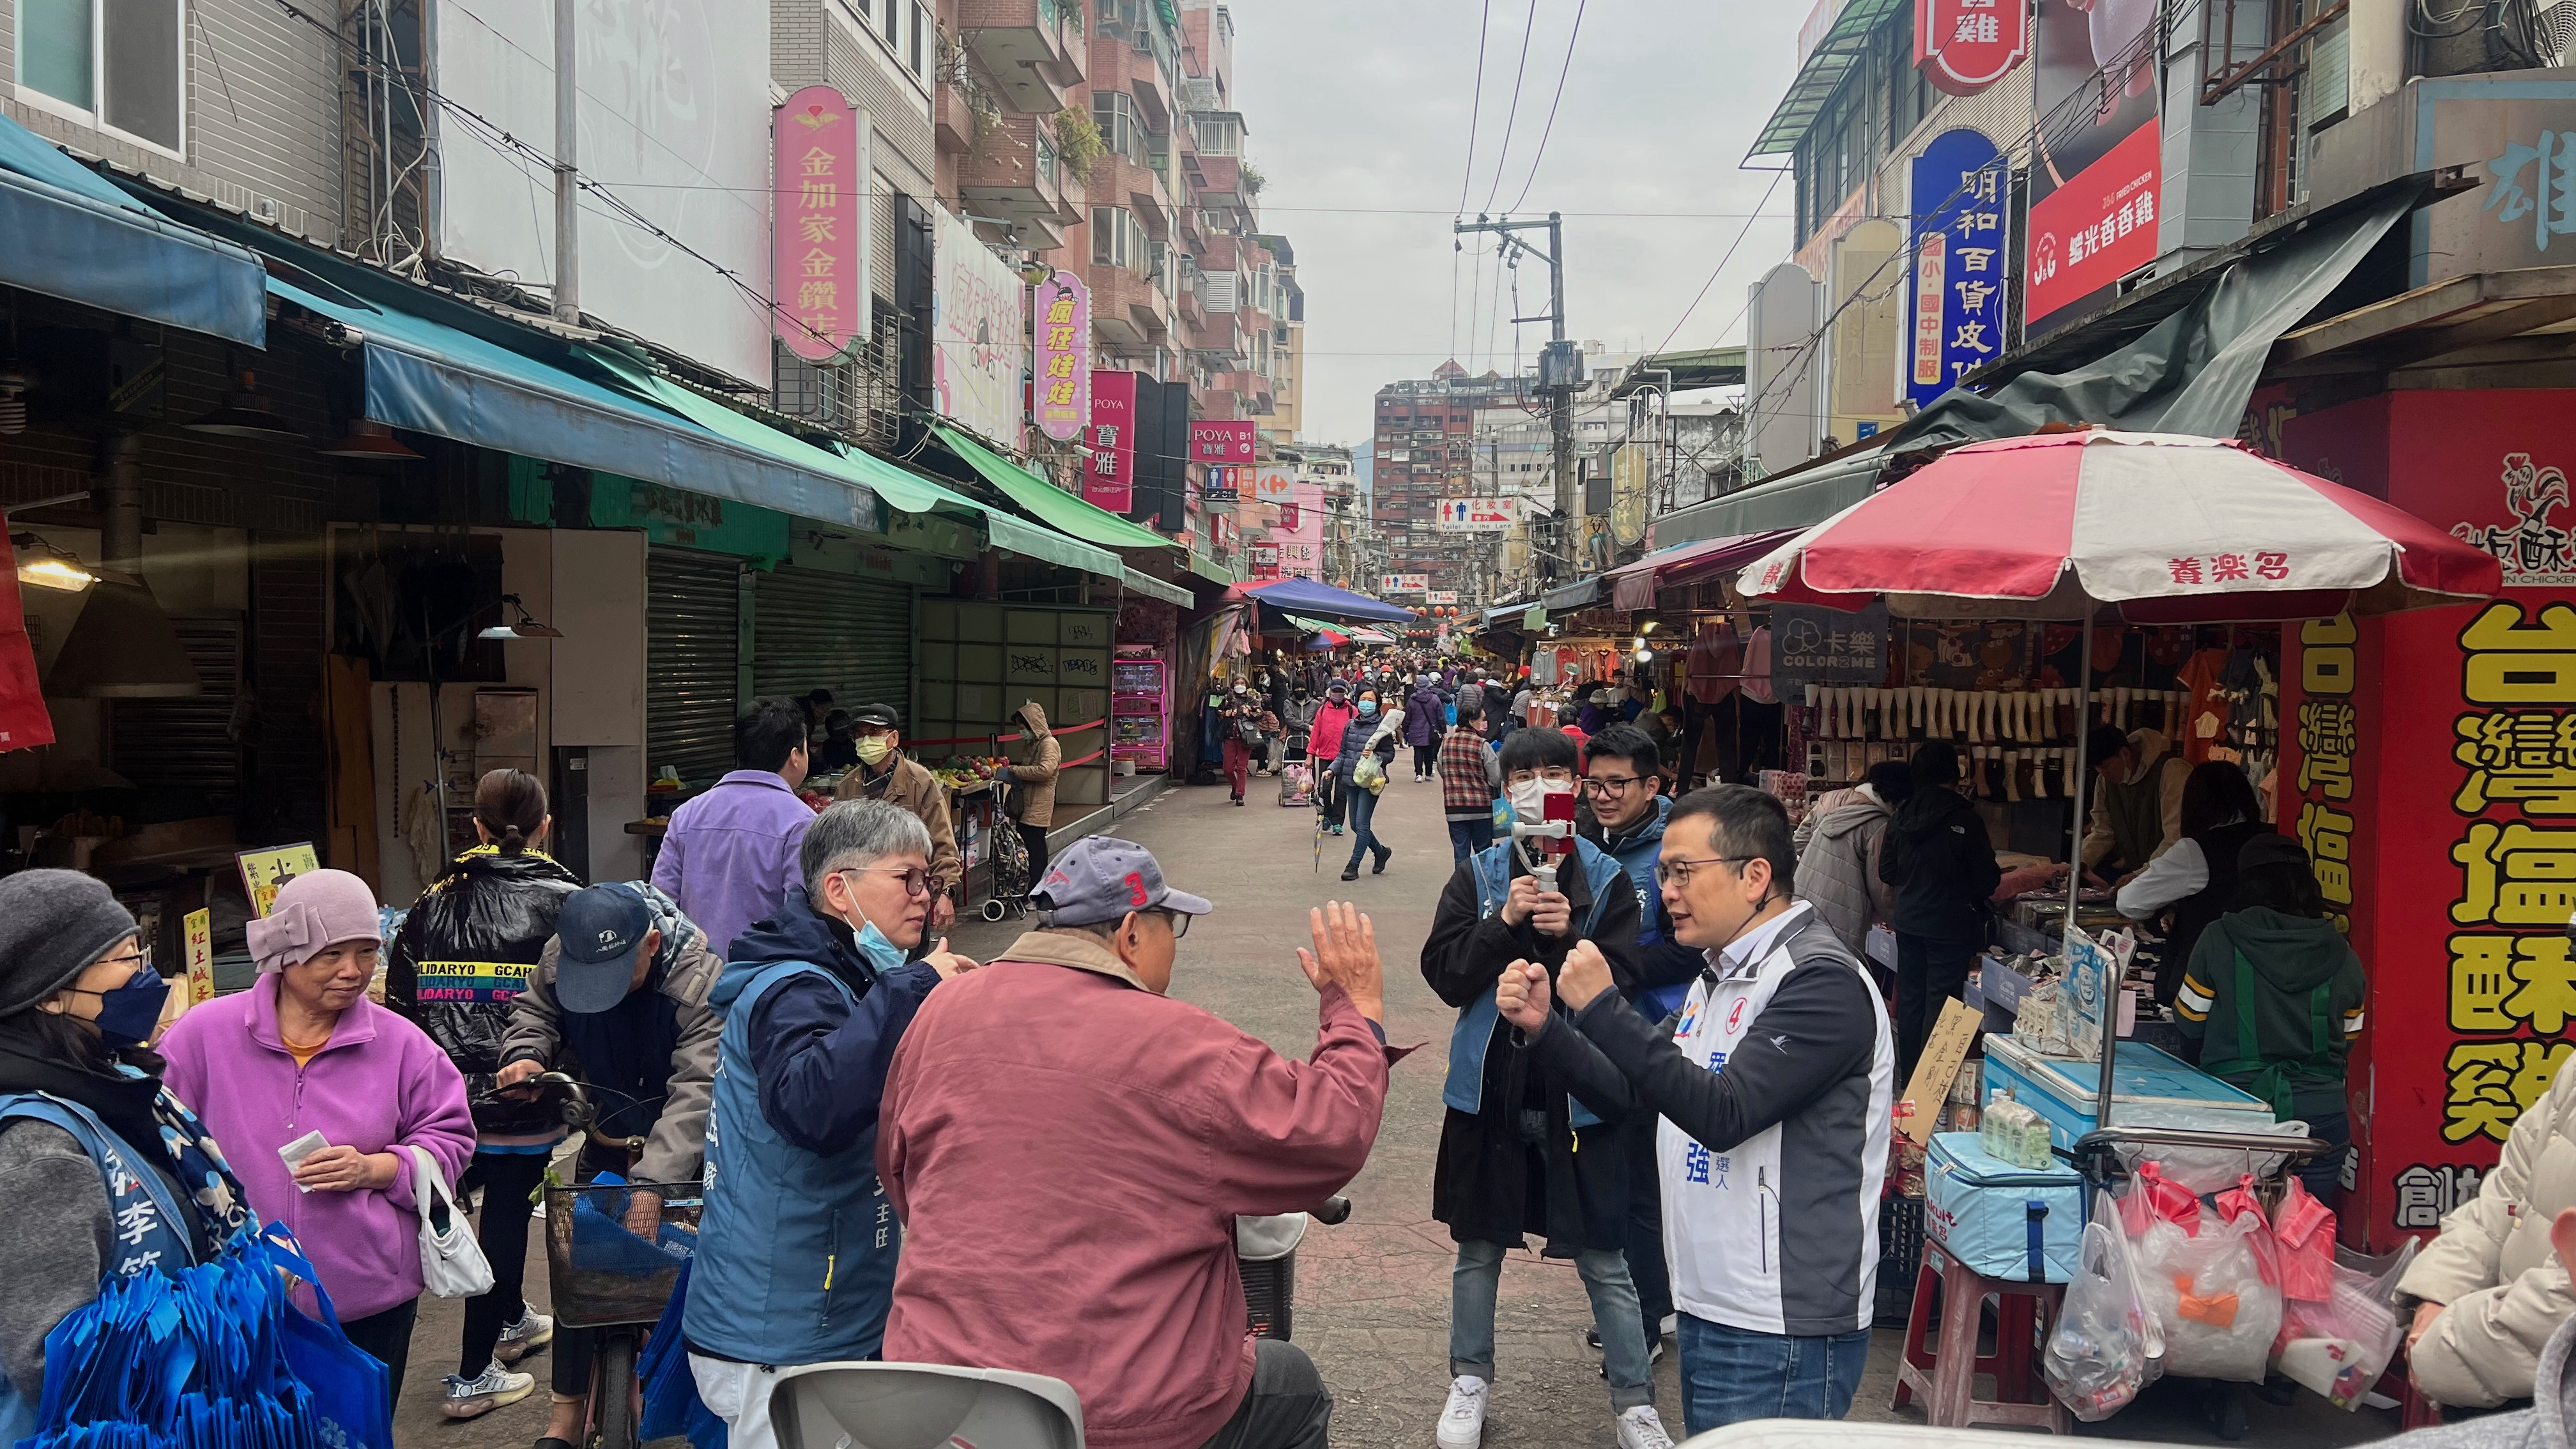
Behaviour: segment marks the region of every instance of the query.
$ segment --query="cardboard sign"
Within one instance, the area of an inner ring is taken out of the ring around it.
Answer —
[[[297,876],[314,872],[321,868],[314,845],[310,841],[285,846],[237,853],[237,860],[246,896],[256,916],[263,919],[269,915],[277,894],[282,885]]]
[[[201,909],[188,913],[183,919],[185,955],[185,975],[190,1005],[202,1004],[215,996],[210,910]]]
[[[1979,1031],[1982,1015],[1957,998],[1948,999],[1920,1055],[1915,1073],[1893,1109],[1898,1129],[1912,1141],[1927,1148],[1938,1122],[1941,1108]]]

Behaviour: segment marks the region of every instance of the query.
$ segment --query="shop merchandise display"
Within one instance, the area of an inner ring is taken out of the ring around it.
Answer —
[[[2050,1389],[2081,1420],[2098,1423],[2123,1409],[2165,1370],[2166,1346],[2160,1319],[2149,1310],[2129,1242],[2107,1193],[2101,1193],[2082,1235],[2077,1267],[2064,1294],[2061,1309],[2043,1353],[2041,1370]]]

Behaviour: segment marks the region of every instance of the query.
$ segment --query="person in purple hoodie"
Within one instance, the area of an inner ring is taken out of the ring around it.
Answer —
[[[1414,781],[1437,780],[1437,760],[1440,743],[1446,728],[1447,703],[1434,682],[1434,676],[1426,671],[1416,676],[1416,690],[1406,699],[1406,742],[1413,747]]]
[[[473,1155],[476,1135],[462,1076],[444,1051],[420,1028],[366,996],[381,944],[377,904],[365,881],[345,871],[323,870],[292,879],[280,890],[267,918],[247,923],[247,942],[262,974],[249,990],[195,1007],[176,1022],[160,1042],[168,1087],[197,1105],[210,1135],[223,1145],[258,1217],[284,1221],[315,1265],[351,1342],[388,1365],[393,1397],[399,1396],[423,1281],[418,1237],[419,1147],[449,1186]],[[289,1168],[279,1151],[317,1132],[324,1142]]]
[[[798,861],[802,841],[817,812],[798,796],[809,766],[806,717],[798,701],[765,698],[735,719],[732,742],[738,767],[672,813],[649,882],[679,903],[682,913],[703,929],[710,950],[726,958],[733,940],[751,926],[772,916],[788,896],[803,889]]]

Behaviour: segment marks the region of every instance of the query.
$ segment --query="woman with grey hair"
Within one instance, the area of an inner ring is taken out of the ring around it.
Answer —
[[[725,1020],[706,1138],[707,1210],[682,1316],[692,1370],[707,1407],[726,1420],[736,1443],[769,1443],[768,1395],[779,1367],[875,1357],[882,1341],[901,1235],[875,1177],[877,1115],[894,1049],[932,987],[977,963],[947,951],[944,939],[921,963],[904,960],[924,932],[932,894],[927,831],[910,811],[882,801],[837,802],[817,817],[804,836],[799,862],[805,887],[736,939],[709,1002]]]

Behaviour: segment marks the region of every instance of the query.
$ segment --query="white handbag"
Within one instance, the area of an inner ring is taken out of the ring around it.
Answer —
[[[410,1146],[414,1167],[414,1194],[420,1215],[419,1244],[424,1288],[439,1298],[469,1298],[492,1290],[495,1277],[466,1216],[457,1203],[435,1161],[423,1147]]]

